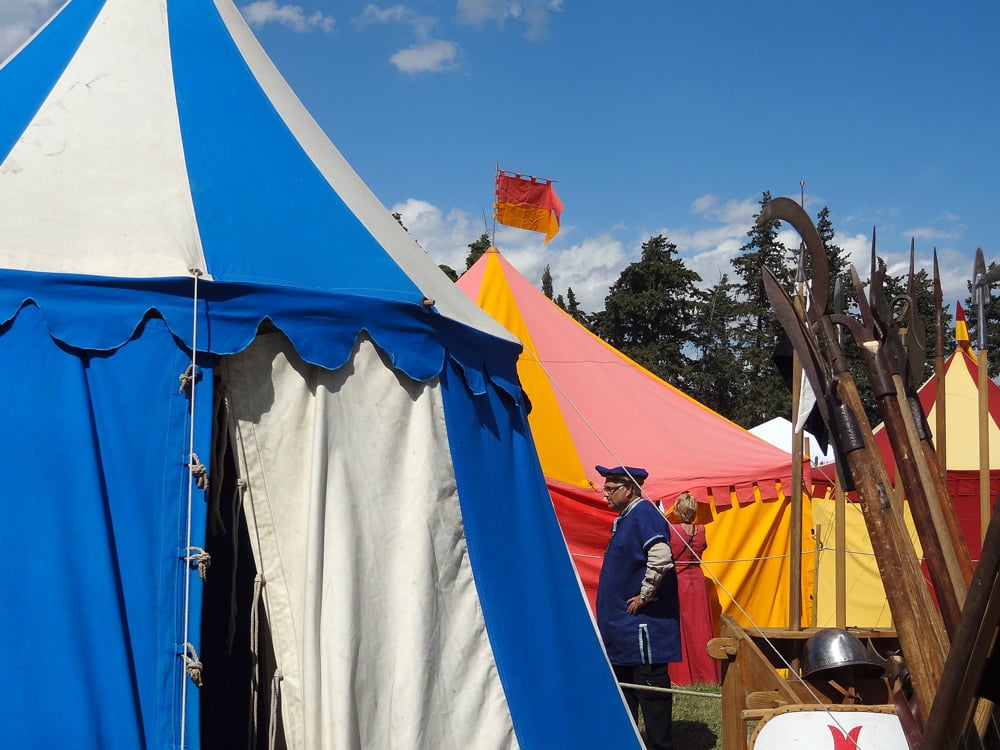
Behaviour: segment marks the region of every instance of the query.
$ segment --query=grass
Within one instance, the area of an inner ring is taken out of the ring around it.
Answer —
[[[705,697],[675,693],[673,705],[673,738],[674,746],[686,750],[722,750],[722,738],[721,697],[714,697],[720,694],[721,686],[714,684],[702,684],[704,685],[678,686],[676,689],[707,694]]]

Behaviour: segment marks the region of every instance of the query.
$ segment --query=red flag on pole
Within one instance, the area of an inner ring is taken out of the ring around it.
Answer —
[[[555,191],[551,180],[540,180],[534,177],[523,177],[519,174],[512,174],[499,170],[496,181],[496,197],[494,218],[500,223],[509,226],[546,233],[545,244],[549,242],[559,230],[563,205]]]

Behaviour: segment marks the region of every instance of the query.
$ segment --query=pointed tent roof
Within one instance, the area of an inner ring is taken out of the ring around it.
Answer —
[[[488,251],[459,279],[458,286],[520,339],[525,347],[518,364],[522,384],[533,406],[529,418],[546,478],[581,488],[601,486],[603,479],[595,472],[594,465],[629,465],[645,467],[651,474],[644,487],[652,499],[672,499],[685,489],[704,500],[710,492],[718,506],[730,504],[731,488],[740,502],[753,500],[753,485],[772,486],[779,481],[790,487],[791,473],[789,454],[739,427],[638,365],[581,326],[532,285],[495,249]]]

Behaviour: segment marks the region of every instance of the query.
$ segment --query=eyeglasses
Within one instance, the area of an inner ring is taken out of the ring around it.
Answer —
[[[624,485],[605,485],[603,489],[603,494],[608,497],[618,490],[626,486]]]

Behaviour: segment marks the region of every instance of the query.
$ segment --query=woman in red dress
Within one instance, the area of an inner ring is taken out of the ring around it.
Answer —
[[[672,514],[681,523],[671,526],[671,546],[677,573],[679,601],[681,613],[680,623],[683,663],[672,664],[670,670],[675,682],[681,684],[710,683],[718,684],[720,680],[718,662],[706,653],[707,642],[714,636],[714,628],[705,580],[701,567],[701,558],[707,546],[705,525],[694,523],[698,507],[697,501],[690,493],[684,492],[677,498]]]

